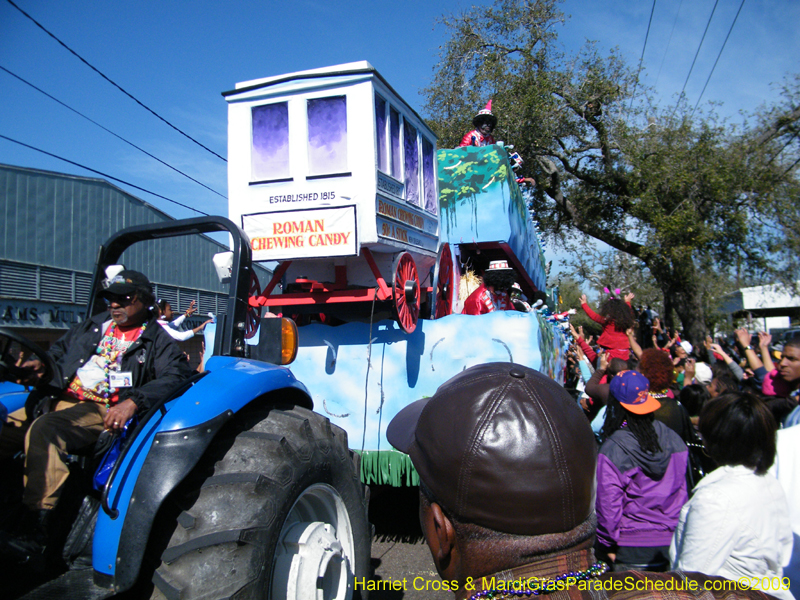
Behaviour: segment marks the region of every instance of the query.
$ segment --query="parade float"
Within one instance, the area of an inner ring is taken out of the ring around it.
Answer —
[[[254,261],[263,261],[275,268],[271,282],[252,281],[247,335],[257,339],[257,327],[267,311],[292,317],[299,325],[299,351],[291,372],[308,386],[316,409],[349,433],[350,447],[362,453],[362,477],[366,483],[415,484],[415,473],[404,455],[391,450],[384,431],[391,418],[409,402],[433,394],[439,385],[463,369],[483,362],[508,361],[524,364],[562,382],[565,362],[563,330],[544,311],[501,311],[479,316],[460,315],[459,284],[464,272],[494,260],[507,260],[523,293],[530,299],[546,287],[545,264],[540,240],[503,145],[436,150],[436,137],[424,121],[368,62],[359,62],[244,82],[225,94],[229,118],[229,217],[249,235]]]

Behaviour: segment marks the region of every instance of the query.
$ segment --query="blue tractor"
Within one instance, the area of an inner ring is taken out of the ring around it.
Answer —
[[[232,251],[226,311],[217,318],[213,352],[202,373],[197,373],[141,418],[100,491],[89,491],[67,539],[73,558],[91,552],[91,567],[68,571],[27,593],[29,598],[103,598],[113,596],[163,598],[358,598],[353,581],[369,575],[371,528],[367,519],[368,490],[359,479],[359,456],[349,450],[346,432],[314,412],[309,392],[285,365],[293,359],[297,344],[295,324],[285,319],[259,319],[249,304],[253,274],[251,249],[241,228],[223,217],[206,217],[127,228],[109,239],[100,249],[87,315],[107,310],[98,295],[108,266],[117,265],[127,248],[168,237],[221,232],[230,234]],[[11,412],[24,405],[29,392],[12,382],[20,376],[7,350],[12,341],[37,355],[46,363],[52,359],[35,345],[5,329],[0,329],[0,390],[0,410]],[[258,344],[247,343],[245,335],[256,327]]]

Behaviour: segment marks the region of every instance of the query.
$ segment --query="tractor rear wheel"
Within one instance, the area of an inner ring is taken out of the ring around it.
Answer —
[[[312,599],[357,598],[367,596],[355,587],[355,579],[367,578],[370,561],[371,528],[368,522],[366,489],[359,480],[358,457],[349,451],[345,432],[314,412],[299,407],[259,406],[244,409],[221,431],[197,467],[172,497],[180,508],[172,534],[153,578],[153,598],[212,599],[233,598]]]

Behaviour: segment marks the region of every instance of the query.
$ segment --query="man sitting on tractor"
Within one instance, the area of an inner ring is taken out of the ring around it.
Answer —
[[[0,540],[0,552],[22,562],[43,552],[48,538],[48,525],[70,471],[64,456],[90,450],[105,429],[117,434],[135,414],[142,414],[193,373],[184,354],[169,334],[157,324],[152,287],[146,276],[136,271],[124,270],[111,279],[101,294],[108,306],[109,314],[101,313],[76,325],[51,347],[48,353],[54,362],[54,374],[48,385],[38,387],[29,397],[24,408],[10,415],[0,435],[0,452],[7,457],[25,447],[25,483],[23,503],[26,510],[17,536]],[[40,361],[28,361],[21,366],[31,369],[31,382],[38,382],[44,370]]]

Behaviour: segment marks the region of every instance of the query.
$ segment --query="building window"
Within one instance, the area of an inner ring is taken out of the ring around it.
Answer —
[[[375,94],[376,137],[377,151],[377,165],[380,170],[384,172],[388,172],[389,167],[387,143],[387,131],[386,100]]]
[[[347,171],[347,109],[345,96],[332,97],[307,100],[309,176],[342,174]]]
[[[390,124],[391,146],[391,158],[392,164],[391,175],[399,180],[402,176],[400,138],[400,116],[397,110],[390,107]]]
[[[409,122],[404,120],[403,135],[403,139],[404,153],[406,201],[417,206],[420,206],[419,183],[419,162],[417,136],[416,130]]]
[[[438,200],[436,194],[436,175],[434,151],[434,147],[432,143],[423,136],[422,139],[422,166],[423,178],[424,206],[425,210],[433,214],[437,214],[438,210]]]
[[[252,138],[251,173],[253,181],[269,181],[286,179],[290,178],[289,150],[288,102],[252,107]]]

